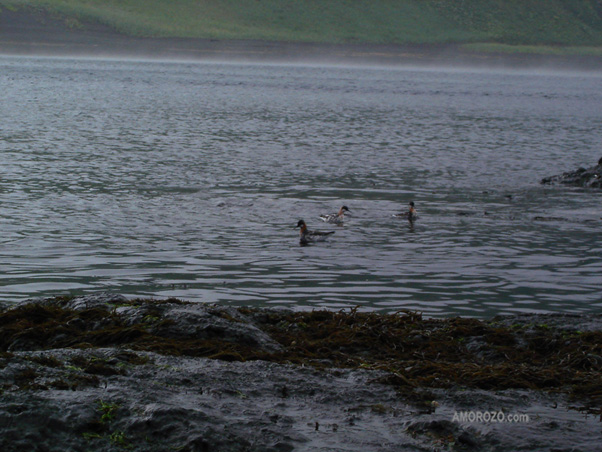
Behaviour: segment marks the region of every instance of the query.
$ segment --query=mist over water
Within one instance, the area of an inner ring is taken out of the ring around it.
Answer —
[[[284,305],[299,309],[357,306],[378,310],[412,309],[436,316],[451,315],[487,316],[500,313],[533,312],[602,312],[602,249],[601,240],[602,192],[539,185],[540,178],[593,164],[602,156],[602,76],[597,74],[342,67],[15,58],[0,58],[1,113],[0,134],[0,301],[17,301],[33,297],[111,290],[128,296],[177,297],[193,301],[263,306]],[[295,224],[302,217],[311,228],[337,231],[328,242],[300,248]],[[336,211],[345,203],[353,214],[342,228],[322,223],[317,216]],[[414,200],[420,217],[413,225],[391,215],[406,209],[408,201]]]

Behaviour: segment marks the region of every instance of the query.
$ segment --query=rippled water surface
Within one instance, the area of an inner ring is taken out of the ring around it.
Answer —
[[[596,191],[540,186],[540,178],[596,163],[602,155],[602,76],[594,74],[330,67],[0,58],[0,169],[0,301],[15,301],[37,296],[112,291],[130,296],[175,297],[201,302],[335,308],[358,305],[375,310],[413,309],[436,316],[457,314],[475,316],[521,312],[602,312],[602,194]],[[302,217],[311,228],[337,231],[328,242],[300,248],[295,224]],[[320,222],[318,214],[334,212],[345,203],[353,214],[342,228]],[[420,217],[413,225],[391,215],[405,209],[409,200],[414,200]]]

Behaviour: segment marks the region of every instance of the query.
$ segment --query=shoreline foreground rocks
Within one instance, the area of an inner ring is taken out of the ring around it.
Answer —
[[[357,310],[297,312],[284,309],[240,308],[187,302],[180,300],[128,299],[119,295],[101,293],[84,296],[37,299],[0,308],[0,449],[4,451],[291,451],[295,450],[398,451],[511,451],[520,450],[557,451],[598,451],[602,394],[602,315],[522,315],[499,317],[486,321],[467,318],[428,319],[413,311],[392,314],[362,313]]]

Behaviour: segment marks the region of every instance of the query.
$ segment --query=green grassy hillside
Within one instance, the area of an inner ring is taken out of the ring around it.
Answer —
[[[309,42],[429,44],[438,43],[496,43],[510,45],[602,46],[602,1],[598,0],[0,0],[0,10],[31,7],[47,9],[68,18],[70,26],[76,27],[89,21],[99,22],[127,34],[139,36],[232,39],[252,39]]]

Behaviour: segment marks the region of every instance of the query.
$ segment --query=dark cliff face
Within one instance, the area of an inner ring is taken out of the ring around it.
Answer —
[[[598,164],[589,168],[580,168],[574,171],[566,172],[562,174],[545,178],[541,180],[541,184],[560,184],[577,187],[590,188],[602,188],[602,157],[598,162]]]

